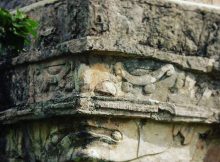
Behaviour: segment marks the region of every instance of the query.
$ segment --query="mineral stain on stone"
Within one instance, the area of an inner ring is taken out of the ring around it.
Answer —
[[[220,146],[211,146],[213,147],[209,148],[209,150],[208,150],[206,155],[204,159],[204,162],[220,162]]]

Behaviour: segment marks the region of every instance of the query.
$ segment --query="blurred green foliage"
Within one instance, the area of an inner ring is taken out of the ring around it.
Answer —
[[[24,48],[25,45],[29,45],[30,43],[30,38],[32,37],[36,37],[37,33],[38,23],[34,20],[30,18],[25,14],[21,12],[18,10],[14,13],[13,14],[8,11],[4,9],[0,8],[0,55],[4,53],[10,52],[14,52],[16,53],[20,51]]]

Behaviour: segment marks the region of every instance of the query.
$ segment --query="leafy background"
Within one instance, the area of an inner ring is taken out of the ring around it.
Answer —
[[[13,14],[6,10],[2,8],[0,8],[0,55],[4,55],[9,53],[16,54],[24,48],[24,46],[29,45],[30,43],[31,37],[35,38],[37,34],[38,23],[34,20],[30,18],[25,14],[18,10]]]

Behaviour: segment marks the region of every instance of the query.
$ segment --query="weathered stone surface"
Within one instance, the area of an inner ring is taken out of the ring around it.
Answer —
[[[19,8],[33,4],[36,2],[43,1],[39,3],[49,3],[55,0],[9,0],[11,1],[6,0],[2,0],[0,3],[0,7],[3,7],[7,9],[14,9]],[[216,6],[220,5],[220,4],[219,0],[185,0],[185,1],[192,2],[200,3],[213,4]],[[180,1],[182,2],[180,3],[184,3],[184,1]],[[193,4],[194,3],[190,4],[193,5]]]
[[[9,0],[11,1],[7,0],[1,0],[0,5],[0,7],[8,9],[13,9],[17,8],[18,9],[25,6],[29,5],[36,2],[41,1],[39,0]]]
[[[185,0],[188,2],[186,3],[191,2],[193,3],[191,4],[196,3],[200,3],[203,4],[201,3],[206,4],[210,4],[215,6],[219,6],[220,5],[220,1],[218,0]],[[198,4],[193,4],[196,5]]]
[[[146,0],[140,1],[125,1],[115,0],[105,1],[97,0],[74,1],[68,0],[62,1],[56,0],[48,1],[44,0],[30,6],[20,9],[26,12],[32,17],[40,21],[41,25],[39,31],[39,38],[33,47],[39,47],[41,51],[45,48],[53,47],[60,43],[73,39],[85,38],[88,45],[86,50],[99,50],[123,52],[128,54],[145,56],[162,54],[168,52],[175,55],[191,55],[219,59],[219,27],[220,13],[218,7],[213,7],[197,5],[193,5],[176,1],[161,1],[157,0],[151,1]],[[41,52],[40,55],[45,55],[45,52]]]
[[[46,162],[59,161],[85,161],[83,160],[90,161],[89,159],[96,159],[98,161],[142,161],[140,162],[148,161],[152,162],[159,161],[168,162],[172,159],[173,162],[191,162],[202,161],[205,156],[211,156],[210,150],[207,155],[203,154],[208,150],[216,149],[219,144],[219,139],[213,138],[217,132],[213,132],[214,128],[210,128],[206,126],[183,124],[159,123],[151,121],[145,120],[111,119],[109,118],[84,118],[84,120],[67,118],[46,121],[26,123],[22,123],[9,129],[4,133],[8,135],[6,140],[7,144],[6,151],[2,158],[10,159],[10,161],[42,161]],[[0,149],[2,151],[4,146],[1,142]],[[3,141],[4,136],[0,138]]]
[[[78,98],[79,102],[86,100],[89,104],[87,108],[83,105],[73,105],[77,111],[81,111],[81,109],[87,113],[104,114],[111,114],[108,109],[116,111],[123,111],[123,116],[140,116],[159,120],[176,121],[206,122],[204,123],[219,122],[219,80],[212,77],[206,74],[186,71],[174,65],[148,59],[142,60],[136,59],[105,57],[98,56],[80,57],[74,57],[62,58],[41,63],[37,63],[29,65],[26,72],[19,71],[19,69],[12,71],[12,82],[9,82],[8,88],[11,89],[9,98],[10,102],[6,103],[1,103],[10,106],[11,103],[18,106],[17,111],[22,110],[26,107],[38,107],[43,110],[47,102],[56,103],[65,103],[73,98]],[[20,83],[18,78],[17,73],[24,74]],[[12,111],[6,111],[0,119],[5,120],[5,115]],[[133,111],[133,114],[126,115],[127,111]],[[11,86],[17,86],[12,89]]]
[[[181,1],[139,0],[82,0],[43,0],[29,5],[32,1],[11,1],[10,8],[19,2],[20,6],[27,5],[20,9],[40,22],[39,35],[32,45],[18,56],[10,59],[1,58],[0,63],[0,161],[7,162],[29,162],[40,161],[45,162],[94,161],[171,162],[215,162],[219,160],[219,127],[215,125],[220,123],[220,76],[219,55],[220,39],[219,35],[220,17],[220,9],[214,6],[199,5]],[[6,0],[0,3],[6,5]]]

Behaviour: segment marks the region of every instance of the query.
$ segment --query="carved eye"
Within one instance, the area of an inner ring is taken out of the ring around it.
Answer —
[[[117,131],[113,131],[111,135],[111,136],[114,140],[119,141],[123,139],[123,137],[122,133],[116,130]]]

